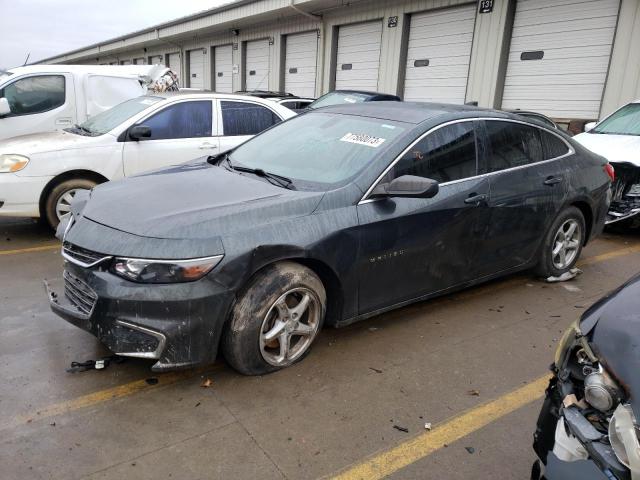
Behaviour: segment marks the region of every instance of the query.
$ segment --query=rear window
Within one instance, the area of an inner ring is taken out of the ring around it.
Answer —
[[[569,149],[566,143],[555,135],[552,134],[541,129],[540,133],[543,147],[544,155],[544,159],[551,159],[555,158],[560,157],[569,153]]]

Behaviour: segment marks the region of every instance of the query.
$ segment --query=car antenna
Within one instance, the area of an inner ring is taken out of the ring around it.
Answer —
[[[27,55],[27,56],[23,65],[23,66],[27,65],[28,60],[29,60],[30,55],[30,51]]]

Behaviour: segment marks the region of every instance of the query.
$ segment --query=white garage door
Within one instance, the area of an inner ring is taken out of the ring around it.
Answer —
[[[534,110],[556,118],[571,118],[596,119],[599,115],[600,105],[610,57],[619,7],[619,0],[580,1],[576,0],[518,0],[511,43],[502,104],[502,108]]]
[[[150,56],[149,59],[149,63],[152,65],[159,65],[157,64],[163,65],[164,63],[163,56],[161,55],[156,55],[154,56]]]
[[[219,46],[214,48],[214,75],[213,88],[216,92],[223,93],[232,93],[233,89],[232,82],[232,71],[233,67],[232,52],[232,45],[226,45],[224,46]]]
[[[131,65],[131,60],[122,60],[121,62],[120,60],[120,65]]]
[[[339,26],[335,89],[354,89],[375,91],[378,87],[378,81],[382,26],[380,21],[370,22],[344,26]]]
[[[404,99],[408,101],[427,101],[462,104],[465,100],[475,20],[476,5],[459,7],[411,15],[404,89]]]
[[[315,97],[318,39],[318,33],[315,31],[305,33],[286,36],[285,69],[284,75],[285,85],[285,91],[303,97]]]
[[[245,87],[247,91],[260,90],[269,90],[269,60],[270,47],[267,39],[263,40],[246,42],[245,73]]]
[[[135,58],[133,61],[134,64],[139,65],[144,65],[145,63],[145,59],[141,57],[139,58]]]
[[[181,80],[181,71],[180,54],[178,53],[172,53],[168,55],[168,61],[169,65],[167,65],[178,77],[179,83]]]
[[[196,50],[192,50],[188,52],[189,64],[189,87],[203,89],[204,87],[204,52],[201,48]]]

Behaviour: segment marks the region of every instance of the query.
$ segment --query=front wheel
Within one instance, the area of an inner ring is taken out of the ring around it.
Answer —
[[[581,211],[575,207],[569,207],[558,216],[547,233],[542,245],[538,264],[535,271],[540,277],[559,276],[571,270],[575,265],[581,253],[585,240],[586,229],[584,217]]]
[[[45,201],[44,210],[47,223],[55,230],[59,223],[62,216],[70,212],[72,200],[78,192],[84,190],[89,190],[96,186],[96,182],[92,180],[79,178],[74,178],[59,183],[50,191]]]
[[[246,375],[259,375],[275,371],[289,366],[305,357],[323,324],[326,310],[326,293],[322,282],[314,272],[299,264],[292,262],[282,262],[267,267],[254,276],[248,286],[240,296],[232,312],[231,318],[223,333],[222,348],[225,359],[235,370]]]

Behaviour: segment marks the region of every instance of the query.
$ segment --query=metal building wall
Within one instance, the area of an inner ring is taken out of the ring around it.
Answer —
[[[609,71],[600,112],[600,119],[611,113],[622,105],[636,99],[640,99],[640,0],[622,0]]]

